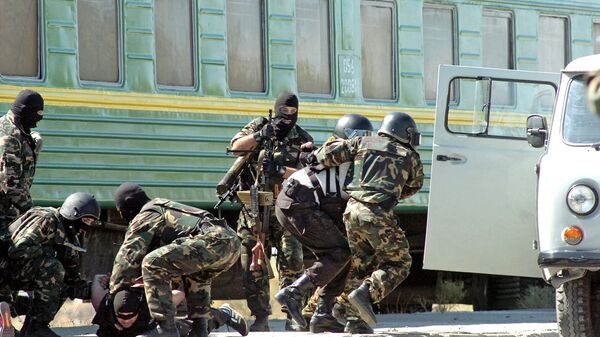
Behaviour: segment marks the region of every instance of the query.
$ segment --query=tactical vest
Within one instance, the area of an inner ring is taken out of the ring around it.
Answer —
[[[354,159],[354,172],[352,181],[349,183],[346,189],[352,198],[367,203],[374,203],[385,204],[392,207],[400,198],[403,187],[410,171],[410,164],[409,160],[410,150],[401,144],[386,137],[378,136],[363,137],[359,145],[357,153]]]
[[[199,234],[204,228],[212,226],[227,226],[225,219],[219,219],[207,211],[176,202],[165,199],[155,198],[144,205],[139,213],[150,211],[161,214],[164,221],[164,228],[161,239],[162,243],[169,243],[177,238],[186,236]]]

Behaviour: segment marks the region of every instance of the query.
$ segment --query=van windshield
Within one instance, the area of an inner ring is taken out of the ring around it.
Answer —
[[[574,77],[569,86],[564,117],[563,130],[563,137],[566,142],[574,144],[595,144],[600,143],[600,117],[589,109],[587,98],[587,89],[584,77],[582,75]]]

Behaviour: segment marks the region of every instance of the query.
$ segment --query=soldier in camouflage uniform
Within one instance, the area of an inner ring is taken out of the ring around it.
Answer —
[[[100,208],[94,197],[87,193],[79,192],[70,195],[58,209],[47,207],[34,207],[19,217],[10,225],[8,230],[11,234],[7,260],[7,268],[2,272],[8,274],[8,284],[3,284],[14,291],[23,290],[34,291],[32,307],[27,314],[21,337],[58,337],[48,326],[67,297],[89,299],[91,283],[81,279],[79,264],[79,252],[84,250],[81,246],[78,237],[81,231],[96,224],[100,214]]]
[[[308,295],[307,291],[319,286],[316,310],[310,319],[310,331],[314,333],[326,332],[344,332],[344,327],[331,315],[336,296],[342,293],[350,267],[350,251],[343,221],[343,214],[349,195],[343,190],[352,177],[353,163],[349,161],[328,169],[317,166],[309,166],[292,174],[284,183],[276,202],[276,214],[280,224],[294,235],[302,244],[313,252],[317,259],[310,268],[306,269],[303,275],[293,283],[279,291],[274,297],[282,304],[286,306],[295,321],[302,326],[306,325],[301,309],[302,300]],[[369,120],[362,115],[350,114],[341,117],[335,128],[334,136],[326,142],[325,146],[336,140],[346,139],[370,134],[373,128]]]
[[[180,337],[175,324],[175,308],[172,301],[171,280],[175,277],[182,276],[188,309],[188,317],[193,321],[190,336],[199,337],[208,336],[207,319],[211,319],[217,309],[211,309],[210,287],[212,279],[222,272],[230,268],[240,256],[240,243],[236,234],[223,219],[218,219],[209,212],[169,200],[157,198],[150,200],[141,187],[132,183],[124,183],[115,192],[115,203],[121,215],[129,224],[124,241],[116,256],[110,281],[110,296],[133,285],[138,277],[142,276],[149,310],[152,317],[158,324],[157,328],[139,336],[157,336]],[[247,334],[246,321],[236,322],[225,322],[243,335]]]
[[[18,95],[8,113],[0,118],[0,232],[5,230],[9,223],[19,215],[30,209],[33,205],[29,190],[32,183],[38,154],[41,148],[41,137],[39,133],[31,131],[43,117],[44,101],[40,94],[31,90],[23,90]]]
[[[234,136],[231,141],[231,150],[245,151],[252,150],[261,144],[264,139],[275,138],[275,156],[279,170],[270,174],[270,189],[277,192],[281,182],[294,171],[301,166],[298,160],[301,150],[312,148],[312,138],[306,131],[296,124],[298,113],[298,100],[295,94],[288,93],[281,93],[276,101],[275,106],[275,115],[270,125],[267,119],[262,117],[253,120]],[[268,274],[262,270],[250,271],[252,249],[256,243],[253,220],[248,211],[244,209],[240,214],[237,231],[243,246],[242,254],[243,284],[248,306],[256,320],[250,328],[251,331],[269,331],[268,317],[271,313]],[[303,267],[303,260],[302,247],[298,240],[287,231],[282,228],[272,211],[266,238],[265,251],[269,256],[271,249],[271,244],[277,248],[277,266],[279,274],[279,285],[281,289],[290,284],[301,275]],[[254,181],[242,181],[248,188]],[[286,328],[290,325],[288,320]]]
[[[354,169],[353,178],[346,188],[350,198],[343,216],[352,255],[350,286],[353,290],[348,297],[351,304],[358,312],[347,312],[346,332],[352,332],[356,327],[356,315],[369,324],[376,324],[376,319],[371,304],[379,302],[396,288],[408,275],[411,264],[408,242],[394,215],[393,208],[399,200],[410,197],[423,186],[423,168],[418,153],[413,148],[419,144],[419,134],[414,120],[406,113],[392,113],[385,116],[377,136],[357,137],[352,139],[330,144],[319,149],[315,155],[316,161],[327,167],[337,166],[348,161],[354,161]]]

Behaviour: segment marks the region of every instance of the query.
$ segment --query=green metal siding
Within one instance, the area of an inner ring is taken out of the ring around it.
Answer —
[[[68,194],[77,190],[91,191],[107,206],[112,206],[113,191],[122,181],[133,180],[147,187],[150,194],[208,207],[215,203],[214,186],[233,161],[234,157],[224,154],[231,136],[253,117],[230,110],[219,114],[207,113],[132,110],[126,107],[118,108],[68,107],[50,102],[39,130],[44,136],[45,141],[32,191],[36,203],[56,205]],[[329,135],[336,119],[321,118],[315,113],[302,117],[303,102],[326,102],[339,111],[340,104],[363,105],[368,115],[374,117],[376,126],[385,112],[382,108],[391,106],[404,111],[421,111],[423,118],[419,125],[424,134],[423,145],[418,149],[425,164],[426,180],[424,189],[401,206],[406,211],[426,211],[428,199],[433,123],[433,107],[425,102],[423,96],[422,1],[396,1],[397,33],[398,102],[366,101],[362,98],[361,69],[360,0],[332,0],[332,24],[333,95],[329,97],[301,96],[300,122],[320,143]],[[152,0],[124,0],[121,4],[122,82],[115,84],[80,84],[77,72],[77,17],[75,0],[43,0],[42,79],[0,78],[0,89],[5,85],[31,86],[44,88],[91,89],[119,93],[158,93],[155,77],[154,4]],[[197,87],[191,90],[167,91],[174,105],[190,96],[245,97],[264,100],[268,106],[281,90],[296,90],[296,33],[294,0],[265,0],[265,46],[267,92],[254,94],[230,93],[227,82],[226,0],[195,0]],[[592,20],[600,15],[600,5],[597,0],[575,1],[456,1],[427,1],[427,3],[455,6],[457,18],[458,64],[481,66],[481,12],[485,8],[513,11],[516,69],[537,70],[537,20],[541,13],[569,16],[573,58],[592,53],[591,30]],[[355,84],[353,92],[342,94],[342,78]],[[8,110],[10,98],[5,96],[0,104],[0,110]],[[354,65],[352,71],[343,68],[345,60]]]

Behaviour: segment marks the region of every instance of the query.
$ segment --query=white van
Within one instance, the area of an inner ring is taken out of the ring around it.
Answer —
[[[449,66],[440,66],[436,113],[430,198],[424,261],[424,268],[428,269],[515,276],[541,277],[556,287],[556,301],[558,329],[561,336],[600,336],[600,273],[596,273],[600,268],[600,209],[598,205],[600,186],[600,118],[588,108],[585,74],[600,67],[600,54],[574,60],[562,71],[558,87],[558,74]]]

